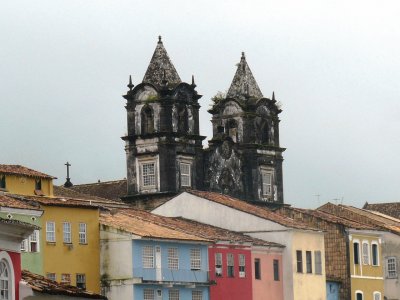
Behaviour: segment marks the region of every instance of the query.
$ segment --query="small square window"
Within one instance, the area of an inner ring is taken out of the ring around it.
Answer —
[[[61,274],[61,284],[70,285],[71,285],[71,275],[66,273],[62,273],[64,274]]]
[[[173,289],[171,290],[169,290],[169,295],[168,300],[179,300],[179,290]]]
[[[203,300],[203,295],[202,291],[199,291],[195,290],[193,291],[192,292],[192,300]]]
[[[146,300],[155,300],[155,296],[154,289],[144,289],[143,292],[143,299]]]
[[[56,274],[54,273],[46,273],[46,278],[53,281],[56,281]]]

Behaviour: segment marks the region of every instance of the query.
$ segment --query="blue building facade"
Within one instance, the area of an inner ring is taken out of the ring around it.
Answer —
[[[208,244],[192,243],[185,241],[179,242],[138,239],[133,241],[133,276],[141,281],[134,284],[134,299],[155,300],[205,300],[209,298],[208,249]]]

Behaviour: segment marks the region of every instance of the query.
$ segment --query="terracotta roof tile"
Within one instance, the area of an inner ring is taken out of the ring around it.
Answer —
[[[32,177],[36,177],[52,179],[56,179],[56,177],[51,176],[34,170],[20,165],[10,165],[0,164],[0,173],[18,175],[22,175]]]
[[[34,230],[38,230],[41,228],[37,226],[32,224],[17,220],[13,219],[8,219],[0,217],[0,223],[5,224],[7,224],[18,225],[18,226]]]
[[[66,188],[62,186],[54,186],[54,196],[58,197],[59,198],[68,198],[79,199],[81,202],[86,203],[90,203],[102,206],[109,208],[127,208],[130,206],[119,199],[117,200],[104,198],[86,194],[82,193],[79,192],[70,188]]]
[[[175,230],[169,227],[161,225],[145,219],[135,216],[134,212],[126,213],[122,210],[114,214],[108,213],[101,213],[100,218],[100,224],[106,225],[118,229],[123,230],[130,233],[146,238],[170,239],[175,240],[181,240],[203,242],[210,242],[210,240],[205,238]]]
[[[366,203],[363,208],[371,211],[375,211],[400,219],[400,202],[394,202],[392,203],[380,203],[372,204]]]
[[[23,209],[27,209],[36,210],[39,208],[36,206],[32,205],[20,200],[13,197],[9,196],[5,194],[0,194],[0,207],[5,207]]]
[[[284,247],[283,245],[254,238],[244,234],[209,225],[180,217],[169,217],[161,216],[144,211],[128,209],[129,210],[121,210],[120,212],[127,215],[134,216],[141,219],[177,230],[213,241],[213,242],[226,241],[233,243],[248,243],[259,246],[278,247]]]
[[[122,196],[126,196],[127,192],[127,183],[126,179],[122,179],[124,180],[120,180],[101,182],[85,184],[75,185],[67,189],[83,194],[119,201]]]
[[[106,297],[87,291],[78,288],[73,286],[68,285],[64,285],[48,279],[43,276],[36,274],[30,272],[26,270],[22,270],[22,280],[26,282],[28,286],[30,286],[34,291],[43,293],[47,294],[58,295],[63,295],[73,297],[85,298],[96,299],[107,299]]]
[[[277,223],[290,228],[308,230],[321,231],[319,229],[314,227],[310,226],[303,222],[295,220],[286,216],[281,215],[272,211],[267,208],[262,207],[251,204],[242,200],[237,199],[230,196],[213,192],[202,191],[192,190],[188,190],[187,192],[196,196],[201,197],[214,202],[245,212]]]

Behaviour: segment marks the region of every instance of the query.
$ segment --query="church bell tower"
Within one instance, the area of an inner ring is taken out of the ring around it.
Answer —
[[[126,142],[127,170],[127,181],[128,191],[124,201],[139,201],[176,194],[185,188],[203,189],[203,163],[202,141],[205,137],[199,135],[199,105],[198,101],[201,97],[195,89],[196,87],[193,76],[190,84],[182,82],[164,47],[160,36],[157,45],[142,82],[134,87],[130,77],[127,94],[123,96],[126,100],[128,131],[127,135],[121,138]]]

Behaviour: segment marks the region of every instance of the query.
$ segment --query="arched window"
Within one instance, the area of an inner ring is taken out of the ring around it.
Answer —
[[[13,281],[12,274],[8,261],[5,259],[1,259],[0,262],[0,299],[9,300],[13,299]]]
[[[153,112],[150,106],[144,106],[141,112],[141,118],[142,134],[149,134],[154,132],[154,119]]]
[[[226,123],[226,132],[232,140],[232,141],[236,143],[238,140],[238,127],[237,123],[233,118]]]
[[[179,107],[178,114],[178,132],[181,133],[187,133],[188,131],[188,115],[187,111],[186,106],[182,105],[184,106]]]

